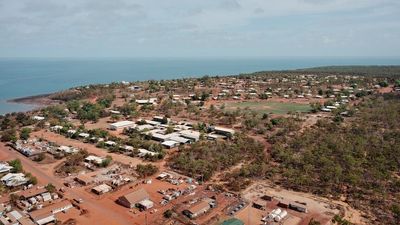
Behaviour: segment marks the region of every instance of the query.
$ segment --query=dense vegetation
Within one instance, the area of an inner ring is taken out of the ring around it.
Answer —
[[[400,165],[400,99],[398,95],[385,95],[366,100],[359,105],[359,111],[353,120],[346,123],[336,123],[326,120],[319,121],[316,126],[301,133],[299,132],[293,137],[287,136],[277,139],[272,148],[272,159],[280,164],[274,171],[274,178],[279,180],[285,186],[297,190],[306,191],[336,197],[344,197],[353,205],[359,208],[371,210],[376,217],[379,223],[392,224],[400,224],[398,208],[400,203],[399,193],[400,189],[400,181],[399,177]],[[392,215],[389,211],[388,206],[394,209]]]
[[[209,142],[203,141],[197,142],[186,148],[181,148],[179,153],[171,159],[171,166],[176,169],[188,175],[204,181],[210,179],[215,172],[221,171],[229,168],[244,160],[252,160],[255,158],[264,158],[263,149],[265,148],[258,142],[253,139],[243,135],[237,135],[231,142],[223,141]]]
[[[298,70],[298,71],[309,72],[328,73],[347,74],[356,75],[369,76],[391,77],[390,76],[396,77],[400,77],[400,66],[327,66],[325,67],[318,67]]]

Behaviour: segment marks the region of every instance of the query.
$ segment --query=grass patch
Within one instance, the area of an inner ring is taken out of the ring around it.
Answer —
[[[292,103],[276,102],[271,102],[273,101],[265,102],[246,101],[244,102],[231,102],[225,103],[225,110],[229,111],[233,111],[240,108],[242,110],[246,109],[246,108],[252,111],[254,111],[261,114],[266,113],[270,113],[277,114],[281,115],[286,114],[289,112],[308,112],[312,109],[311,108],[309,104]]]

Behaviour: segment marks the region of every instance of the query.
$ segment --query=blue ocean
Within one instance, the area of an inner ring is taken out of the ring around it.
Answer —
[[[134,59],[129,58],[119,59],[115,58],[111,59],[35,59],[22,58],[16,59],[6,58],[0,59],[0,114],[17,111],[24,111],[32,109],[35,106],[22,104],[8,103],[7,100],[15,98],[50,93],[80,85],[90,84],[107,83],[115,81],[133,81],[155,79],[167,79],[189,77],[200,77],[206,75],[229,75],[267,70],[280,70],[306,68],[311,67],[333,65],[400,65],[400,58],[303,58],[242,58],[190,59],[176,58],[170,59],[162,58]]]

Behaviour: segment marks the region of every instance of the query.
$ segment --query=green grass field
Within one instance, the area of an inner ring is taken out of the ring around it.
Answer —
[[[310,105],[306,104],[292,103],[272,102],[259,102],[250,101],[246,102],[231,102],[225,103],[225,110],[229,111],[233,111],[239,108],[243,110],[247,108],[252,111],[254,111],[261,114],[266,113],[280,114],[281,115],[286,114],[289,112],[309,112],[311,109]]]

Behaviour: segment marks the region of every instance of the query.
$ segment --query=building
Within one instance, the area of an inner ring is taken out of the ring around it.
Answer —
[[[232,129],[225,128],[221,127],[215,127],[213,128],[215,132],[215,133],[223,135],[227,137],[233,137],[235,133],[236,132]]]
[[[63,200],[63,201],[56,203],[46,207],[29,213],[30,218],[34,221],[34,223],[38,225],[42,225],[57,221],[56,214],[60,212],[64,212],[72,208],[73,206],[70,201],[66,200]]]
[[[79,135],[78,136],[82,138],[89,138],[90,136],[90,134],[86,133],[79,133]]]
[[[91,155],[90,155],[84,159],[86,160],[84,161],[88,162],[98,165],[100,165],[103,161],[103,159],[97,156]]]
[[[0,224],[5,225],[20,225],[19,220],[23,218],[22,214],[18,211],[14,210],[12,211],[2,215],[0,218]]]
[[[113,141],[107,141],[104,143],[108,146],[115,146],[117,143]]]
[[[80,150],[67,146],[61,146],[57,148],[57,150],[68,154],[76,153]]]
[[[6,163],[0,163],[0,174],[3,173],[9,172],[13,167],[11,166],[9,166],[9,164],[5,162]]]
[[[141,99],[135,100],[136,103],[140,105],[144,105],[153,104],[153,105],[157,104],[157,98],[151,98],[147,99]]]
[[[168,140],[178,142],[180,144],[184,144],[191,143],[191,140],[183,137],[173,135],[169,137]]]
[[[112,189],[109,185],[105,184],[100,184],[102,185],[99,185],[95,187],[92,188],[92,192],[93,192],[99,195],[106,193],[111,191]]]
[[[94,182],[94,179],[91,177],[85,174],[79,174],[74,180],[79,183],[86,186],[87,185],[88,185]]]
[[[33,189],[28,189],[20,192],[17,194],[23,198],[21,199],[27,199],[38,196],[38,195],[42,195],[44,193],[48,193],[47,189],[43,188],[37,188]]]
[[[154,156],[159,154],[155,152],[154,152],[144,149],[138,149],[139,153],[138,154],[139,157],[146,157],[144,156],[149,155]]]
[[[59,130],[63,129],[63,126],[57,125],[50,127],[50,129],[51,131],[56,132],[61,131]]]
[[[266,202],[260,199],[261,200],[254,201],[252,205],[252,207],[256,208],[257,209],[264,210],[266,206]]]
[[[185,215],[192,219],[196,218],[201,215],[204,214],[210,210],[211,208],[209,201],[201,200],[203,201],[198,202],[193,205],[188,209],[183,211],[184,215]]]
[[[170,149],[171,148],[177,147],[179,144],[180,143],[175,141],[169,140],[167,141],[165,141],[161,143],[163,146]]]
[[[149,202],[144,200],[150,200],[150,197],[148,193],[143,189],[139,189],[126,195],[119,197],[117,201],[119,204],[128,208],[133,208],[141,205],[141,203],[146,206],[148,206]]]
[[[1,182],[5,185],[9,187],[16,187],[27,183],[28,181],[28,180],[25,176],[25,174],[21,173],[8,173],[8,174],[4,176],[1,178]]]
[[[181,131],[178,133],[183,137],[191,140],[195,142],[199,141],[201,133],[197,131],[185,130]]]
[[[155,116],[153,117],[153,121],[154,121],[164,124],[168,124],[172,121],[170,120],[172,119],[161,116]]]
[[[40,121],[44,120],[45,118],[46,117],[38,116],[33,116],[32,118],[35,120]]]
[[[135,123],[132,121],[118,121],[120,122],[113,123],[109,125],[109,129],[112,130],[118,130],[126,128],[131,128],[135,127]]]

